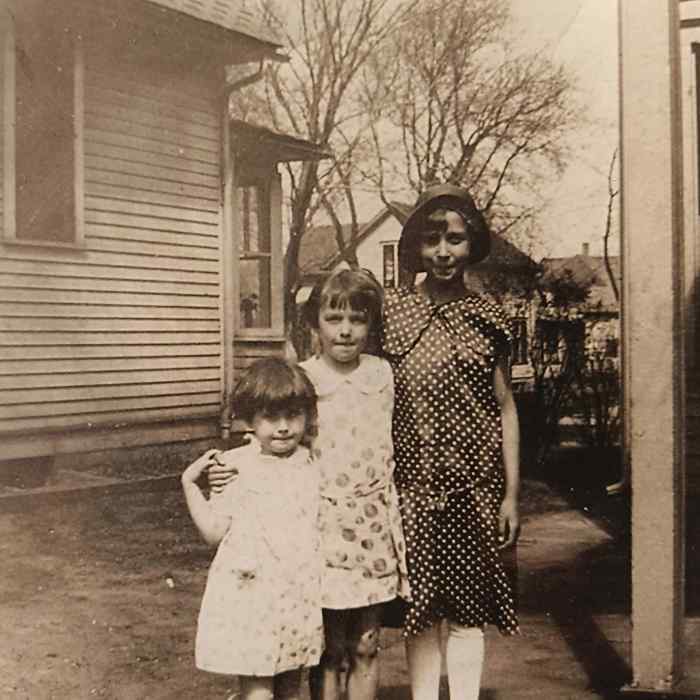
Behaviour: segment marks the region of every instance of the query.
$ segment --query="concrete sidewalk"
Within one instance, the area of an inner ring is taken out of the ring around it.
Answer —
[[[614,538],[593,521],[574,510],[568,508],[526,517],[518,553],[521,636],[504,638],[492,629],[487,634],[487,659],[480,700],[572,700],[613,697],[621,686],[629,681],[630,629],[628,606],[628,559],[625,544]],[[394,630],[385,632],[385,650],[382,662],[382,690],[380,700],[408,700],[403,643]]]

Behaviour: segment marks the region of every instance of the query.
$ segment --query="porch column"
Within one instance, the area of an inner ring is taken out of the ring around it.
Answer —
[[[681,309],[683,286],[682,146],[681,140],[678,0],[620,0],[622,175],[623,337],[626,447],[631,461],[632,514],[632,642],[633,684],[625,690],[631,694],[671,694],[683,672],[681,641],[684,606],[683,578],[684,502],[684,347]]]

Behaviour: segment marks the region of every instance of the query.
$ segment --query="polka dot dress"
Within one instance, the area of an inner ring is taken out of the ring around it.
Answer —
[[[498,550],[498,514],[504,491],[500,410],[493,391],[493,373],[497,359],[509,351],[510,336],[507,321],[500,308],[480,297],[470,296],[437,306],[413,290],[403,289],[386,295],[384,349],[394,371],[395,397],[393,432],[396,466],[395,477],[401,500],[412,601],[405,616],[405,633],[416,635],[444,617],[461,625],[476,626],[493,623],[505,634],[518,631],[513,595]]]

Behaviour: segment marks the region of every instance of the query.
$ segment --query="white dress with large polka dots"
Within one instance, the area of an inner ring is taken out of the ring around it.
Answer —
[[[350,609],[388,601],[399,595],[408,596],[405,560],[405,547],[398,504],[398,497],[393,480],[393,451],[391,433],[393,402],[393,382],[391,369],[387,361],[364,353],[356,370],[343,375],[332,370],[322,358],[312,358],[302,363],[317,391],[319,420],[317,437],[314,441],[312,453],[321,475],[320,526],[322,551],[325,561],[322,582],[322,604],[325,609]]]
[[[289,458],[261,454],[258,442],[235,449],[235,464],[240,474],[213,498],[216,511],[231,520],[230,528],[219,546],[209,572],[199,616],[194,658],[199,669],[222,674],[270,676],[289,670],[317,665],[323,645],[323,634],[320,601],[321,569],[319,552],[318,517],[319,485],[318,472],[306,448],[301,447]]]
[[[405,633],[416,634],[445,618],[462,625],[479,626],[493,622],[504,634],[518,631],[512,588],[498,550],[498,514],[504,491],[504,478],[500,408],[493,391],[493,376],[497,360],[509,352],[510,330],[501,308],[479,296],[469,296],[440,305],[433,304],[414,289],[399,289],[386,295],[383,348],[393,368],[396,394],[393,428],[396,463],[396,481],[401,500],[412,600],[405,618]]]

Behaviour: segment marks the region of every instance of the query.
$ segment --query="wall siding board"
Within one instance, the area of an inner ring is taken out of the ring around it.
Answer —
[[[80,431],[81,439],[78,447],[72,448],[71,452],[84,449],[88,446],[94,449],[105,449],[106,444],[99,428],[107,428],[117,425],[120,429],[131,423],[162,422],[190,419],[213,418],[217,424],[220,411],[220,403],[217,395],[216,400],[199,404],[190,403],[182,407],[139,408],[130,411],[124,410],[112,412],[106,411],[91,414],[89,427],[96,430],[86,432]],[[70,414],[60,415],[15,418],[3,421],[6,430],[14,432],[32,432],[32,445],[42,441],[42,432],[48,430],[69,430],[75,427],[80,418]],[[57,440],[54,435],[49,434],[43,449],[38,450],[37,454],[53,454],[55,443],[63,440],[68,433],[61,433]],[[114,436],[120,434],[116,430],[112,432]],[[150,441],[142,441],[141,444],[149,444]],[[219,431],[211,431],[214,436]],[[21,455],[27,454],[23,449]],[[174,438],[174,430],[170,437]]]
[[[85,202],[87,209],[106,214],[129,215],[136,217],[151,217],[157,219],[159,222],[163,220],[188,221],[208,224],[213,227],[218,226],[219,220],[218,211],[203,209],[189,209],[178,205],[172,206],[130,200],[125,197],[104,197],[96,196],[90,189],[86,194]],[[212,233],[205,230],[205,233]]]
[[[155,150],[144,150],[136,139],[120,139],[118,143],[113,143],[118,139],[99,139],[99,133],[86,129],[85,155],[106,157],[118,161],[149,166],[161,166],[173,171],[174,177],[183,174],[199,178],[199,181],[195,180],[195,185],[200,183],[212,186],[218,181],[218,169],[214,164],[189,157],[184,155],[162,153]]]
[[[121,265],[96,265],[77,260],[69,265],[61,264],[51,260],[46,261],[30,258],[28,253],[26,260],[17,255],[11,256],[6,253],[0,260],[0,274],[36,275],[37,280],[60,279],[121,281],[126,284],[156,282],[199,285],[202,289],[218,290],[218,276],[213,272],[193,272],[190,266],[184,266],[180,269],[164,269],[161,262],[159,266],[151,265],[149,269],[138,265],[129,268],[125,264],[131,260],[123,260]]]
[[[49,419],[56,417],[73,418],[63,425],[92,424],[105,418],[104,414],[110,415],[112,420],[117,412],[129,413],[128,418],[134,421],[139,419],[138,412],[150,410],[148,417],[152,418],[154,410],[177,407],[184,408],[188,406],[206,406],[210,409],[220,404],[220,392],[202,393],[193,389],[192,393],[135,397],[114,398],[104,399],[97,397],[92,400],[77,401],[47,402],[41,399],[35,404],[13,405],[0,405],[0,421],[11,421],[14,425],[8,427],[15,429],[19,426],[22,418],[39,418],[45,420],[47,427],[56,424]]]
[[[86,195],[100,197],[113,200],[124,200],[128,202],[148,204],[159,206],[176,206],[184,213],[191,209],[200,212],[207,212],[218,213],[218,203],[215,198],[215,192],[206,192],[211,198],[197,197],[185,194],[187,189],[173,184],[172,191],[168,191],[168,184],[143,178],[129,177],[119,183],[120,175],[112,173],[103,173],[99,171],[91,171],[91,181],[86,181]],[[139,187],[137,180],[144,184]],[[130,181],[130,185],[125,184]]]
[[[162,282],[158,280],[138,280],[106,278],[46,275],[39,277],[27,274],[0,273],[0,289],[4,289],[2,297],[7,299],[12,290],[19,290],[18,293],[23,295],[32,290],[42,293],[61,292],[61,298],[71,299],[65,292],[73,292],[84,296],[86,301],[94,299],[93,292],[96,296],[101,292],[117,294],[122,293],[136,294],[144,296],[143,303],[147,303],[150,295],[165,295],[175,303],[182,305],[186,303],[183,299],[190,299],[193,305],[201,304],[206,306],[218,304],[218,287],[214,284],[190,283],[183,280],[178,282]],[[175,298],[183,298],[176,302]],[[56,298],[52,293],[52,300]]]
[[[8,392],[8,396],[13,396],[13,392],[27,390],[27,399],[31,398],[31,390],[63,387],[74,389],[78,387],[104,388],[113,393],[112,387],[116,385],[123,387],[133,387],[135,381],[137,387],[157,391],[159,386],[169,383],[176,376],[180,382],[203,382],[202,387],[211,386],[211,382],[218,382],[218,367],[200,368],[180,368],[174,374],[169,367],[161,370],[146,369],[138,370],[131,368],[124,371],[110,371],[106,369],[99,372],[74,371],[60,373],[54,372],[43,374],[28,374],[0,375],[0,392]],[[62,398],[70,398],[67,394],[61,393]]]
[[[22,263],[20,262],[49,263],[54,269],[61,264],[65,269],[73,271],[85,265],[91,265],[117,269],[136,268],[145,272],[149,270],[197,272],[204,272],[218,276],[218,265],[214,260],[195,260],[184,251],[182,257],[160,255],[155,251],[142,255],[126,251],[120,254],[101,248],[101,240],[87,237],[86,246],[70,259],[66,260],[69,255],[62,252],[37,249],[33,249],[24,256],[14,251],[6,253],[2,261]],[[10,271],[16,266],[9,264]],[[134,279],[139,279],[138,274]],[[114,269],[110,273],[115,274]],[[59,258],[63,255],[64,259]]]
[[[133,150],[138,151],[140,157],[146,162],[164,162],[183,170],[214,175],[218,174],[218,154],[182,145],[176,145],[152,139],[138,137],[133,134],[117,134],[101,129],[96,128],[86,123],[85,130],[86,147],[90,147],[90,152],[94,153],[98,147],[108,147],[106,152],[117,152],[112,147],[119,149],[126,153]]]
[[[136,158],[134,152],[94,147],[94,153],[90,153],[86,147],[85,159],[86,173],[86,180],[95,177],[95,171],[101,171],[131,176],[147,177],[155,180],[187,186],[192,185],[198,188],[191,191],[207,191],[218,197],[219,178],[211,175],[188,171],[181,168],[162,166],[153,159]],[[106,154],[107,150],[112,151],[111,155]]]
[[[12,303],[0,301],[0,319],[73,319],[77,317],[79,320],[92,319],[113,319],[115,313],[122,319],[184,320],[201,320],[214,321],[218,324],[219,315],[218,308],[207,308],[197,307],[193,308],[166,306],[126,306],[122,304],[102,305],[85,305],[78,303],[63,304],[65,303],[41,304],[23,301]],[[41,320],[42,329],[49,329]]]
[[[169,147],[168,152],[173,152],[178,155],[199,153],[198,159],[217,164],[220,147],[217,142],[205,136],[208,132],[208,128],[195,125],[191,129],[185,128],[182,121],[159,118],[156,123],[144,124],[145,118],[137,113],[120,110],[114,110],[102,113],[92,110],[85,115],[85,126],[89,129],[93,129],[104,134],[110,134],[112,138],[124,137],[129,141],[134,135],[146,143],[162,144]],[[176,131],[180,127],[182,131]],[[191,133],[194,129],[197,133]]]
[[[20,381],[36,375],[47,375],[59,377],[64,374],[75,375],[79,377],[76,381],[82,381],[89,373],[152,372],[158,370],[177,370],[180,377],[180,370],[207,369],[215,371],[218,377],[219,361],[218,355],[202,355],[198,356],[145,357],[70,358],[66,360],[52,359],[39,360],[28,358],[6,362],[0,365],[0,377],[12,377]],[[11,388],[9,384],[4,388]],[[213,375],[206,378],[214,378]]]
[[[57,371],[61,371],[67,361],[80,369],[82,360],[105,359],[117,369],[119,362],[146,362],[148,367],[159,367],[161,362],[173,363],[178,360],[184,363],[193,362],[202,357],[215,364],[219,363],[220,347],[216,338],[210,342],[165,344],[105,345],[51,345],[47,344],[36,346],[4,346],[2,350],[3,361],[0,365],[0,373],[14,373],[20,362],[38,361],[26,368],[25,371],[40,371],[45,372],[50,371],[44,363],[50,361]],[[143,369],[143,365],[139,365],[136,369]]]
[[[98,306],[113,307],[153,307],[175,309],[201,309],[214,310],[218,319],[218,299],[214,296],[196,296],[181,294],[149,294],[136,291],[132,294],[108,291],[102,292],[82,291],[72,288],[61,290],[61,305],[55,303],[57,289],[42,289],[5,287],[0,280],[0,306],[9,313],[16,307],[9,302],[15,302],[25,308],[31,304],[53,304],[58,312],[65,311],[72,313],[71,305],[80,305],[93,312]],[[208,318],[213,317],[206,313]]]
[[[25,408],[25,415],[39,407],[41,415],[46,413],[46,406],[41,410],[42,404],[82,404],[93,401],[97,406],[102,402],[105,391],[109,391],[109,402],[124,399],[138,399],[145,398],[152,400],[163,398],[169,401],[175,396],[176,403],[184,403],[189,396],[201,394],[205,392],[217,392],[219,388],[218,379],[213,381],[143,383],[103,385],[97,385],[82,387],[64,387],[46,386],[39,388],[0,391],[1,404],[9,411],[16,407]]]
[[[105,193],[111,196],[147,202],[173,204],[189,209],[200,209],[208,211],[219,211],[219,189],[215,187],[199,187],[191,183],[172,182],[168,180],[146,177],[141,174],[132,173],[126,174],[109,170],[104,170],[98,167],[92,167],[85,177],[85,187],[88,192],[98,195]]]
[[[158,75],[151,65],[133,73],[117,69],[99,57],[99,49],[86,48],[84,127],[85,244],[74,249],[6,246],[0,259],[0,433],[27,430],[77,428],[93,425],[194,418],[217,415],[220,409],[221,381],[220,264],[218,254],[220,234],[220,122],[218,94],[208,86],[198,87],[191,80]]]

